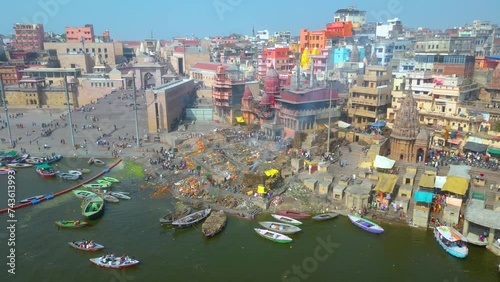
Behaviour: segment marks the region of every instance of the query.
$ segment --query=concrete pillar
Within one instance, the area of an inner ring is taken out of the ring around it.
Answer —
[[[489,232],[488,241],[488,245],[491,245],[489,246],[493,245],[493,244],[495,240],[494,235],[495,237],[495,232],[496,230],[492,228],[490,228]]]
[[[469,223],[467,219],[466,221],[464,218],[463,232],[462,232],[464,236],[467,236],[469,227]]]

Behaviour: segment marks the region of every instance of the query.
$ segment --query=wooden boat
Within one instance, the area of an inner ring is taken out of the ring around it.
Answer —
[[[119,199],[109,194],[103,194],[102,197],[106,202],[117,203],[119,202]]]
[[[202,232],[205,236],[206,237],[211,237],[218,233],[223,229],[226,224],[227,220],[227,217],[223,210],[219,210],[221,211],[211,213],[209,217],[206,219],[202,225]]]
[[[16,157],[10,162],[13,163],[24,163],[27,158],[29,158],[30,155],[28,154],[24,154],[18,157]]]
[[[89,190],[99,195],[104,194],[108,192],[107,189],[99,188],[90,188]]]
[[[68,242],[69,246],[73,247],[73,248],[85,251],[98,251],[104,249],[104,246],[94,242],[91,241],[88,243],[86,245],[84,241],[74,241],[72,242]]]
[[[289,237],[285,235],[279,233],[264,229],[254,228],[255,231],[262,237],[275,242],[280,243],[291,243],[293,240]]]
[[[306,213],[292,210],[281,210],[276,213],[279,215],[297,219],[301,219],[310,218],[311,216],[311,215]]]
[[[272,214],[272,217],[281,222],[296,225],[300,225],[303,223],[295,219],[288,217],[280,215],[274,214]]]
[[[179,211],[175,212],[171,212],[160,219],[160,223],[163,224],[171,224],[174,220],[187,216],[191,212],[191,208],[189,207],[185,207],[185,208]]]
[[[206,209],[191,214],[187,216],[183,217],[172,222],[172,225],[179,228],[188,227],[193,225],[201,221],[207,217],[210,213],[212,209]]]
[[[87,218],[90,219],[96,219],[100,217],[104,214],[105,206],[104,200],[103,198],[99,196],[95,196],[95,197],[90,198],[87,203],[83,206],[82,211],[82,215]]]
[[[26,203],[31,202],[35,200],[39,200],[43,198],[44,198],[45,195],[37,195],[39,196],[35,196],[31,197],[18,201],[18,203]]]
[[[263,227],[272,231],[277,232],[284,234],[293,234],[301,231],[302,230],[298,227],[290,224],[275,222],[271,222],[265,221],[267,222],[259,222],[259,224]]]
[[[115,193],[119,193],[125,195],[130,195],[130,192],[122,191],[112,191]]]
[[[76,171],[78,171],[82,173],[83,174],[87,174],[91,173],[91,170],[89,169],[83,168],[79,168],[81,169],[76,169]]]
[[[62,155],[55,155],[54,157],[50,156],[43,158],[36,158],[33,164],[37,165],[46,164],[51,164],[59,161],[62,159]]]
[[[8,166],[6,167],[15,168],[26,168],[34,166],[32,165],[34,164],[22,163],[10,163],[6,165]]]
[[[88,222],[76,220],[58,220],[60,221],[55,221],[55,224],[61,227],[68,228],[80,228],[85,226],[88,225]]]
[[[439,226],[434,228],[434,235],[436,239],[440,246],[446,250],[450,254],[458,258],[463,258],[467,257],[468,253],[468,249],[466,243],[468,242],[466,238],[454,228],[447,226]]]
[[[364,230],[373,233],[379,234],[384,232],[384,229],[377,224],[373,222],[358,216],[350,215],[348,215],[349,220],[355,225]]]
[[[113,184],[111,182],[104,180],[101,179],[96,181],[98,184],[108,185],[106,186],[109,187]]]
[[[96,193],[88,191],[82,190],[74,190],[73,192],[77,197],[82,199],[93,196],[96,196]]]
[[[114,259],[108,258],[104,257],[106,256],[101,256],[101,257],[89,259],[94,264],[104,268],[108,268],[119,269],[132,267],[140,263],[139,262],[139,261],[128,257],[128,255],[122,262],[120,257],[112,258]]]
[[[77,170],[69,170],[67,173],[72,175],[81,176],[82,174],[83,173]]]
[[[89,159],[87,163],[89,164],[93,164],[94,162],[94,158],[93,157]]]
[[[340,215],[337,213],[322,213],[324,214],[319,214],[315,216],[312,217],[313,220],[318,221],[323,221],[335,218]]]
[[[60,172],[56,174],[62,179],[65,180],[70,180],[72,181],[77,180],[81,177],[78,175],[76,175],[63,172]]]
[[[95,188],[100,189],[110,188],[109,187],[109,185],[103,184],[93,183],[89,183],[91,184],[84,184],[83,187],[89,189]]]
[[[0,168],[0,175],[7,175],[7,174],[15,172],[15,170],[11,168]]]
[[[101,178],[105,179],[103,180],[113,183],[118,183],[121,182],[117,179],[112,177],[108,177],[106,176]]]
[[[30,157],[25,160],[26,163],[31,164],[36,164],[43,163],[43,158],[35,157]]]
[[[47,164],[38,164],[34,166],[36,166],[36,169],[37,173],[43,177],[53,177],[56,175],[56,171],[53,168],[53,167]]]
[[[93,162],[93,164],[100,166],[104,166],[105,164],[105,162],[101,160],[97,159],[94,159]]]
[[[110,195],[119,199],[130,200],[131,198],[130,196],[123,194],[119,192],[109,192],[109,196]]]

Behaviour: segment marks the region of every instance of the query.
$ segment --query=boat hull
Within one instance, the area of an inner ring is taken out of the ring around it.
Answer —
[[[73,192],[75,196],[81,199],[82,199],[89,197],[94,196],[97,194],[95,193],[83,190],[74,190]]]
[[[311,218],[311,215],[306,213],[292,210],[281,210],[276,213],[279,215],[280,215],[296,219],[302,219]]]
[[[453,256],[459,258],[466,258],[468,255],[468,250],[465,246],[461,248],[457,247],[450,247],[443,243],[439,238],[439,233],[436,228],[435,230],[434,228],[434,236],[439,245],[448,253]]]
[[[185,217],[179,219],[172,222],[172,226],[176,227],[177,228],[183,228],[191,226],[200,222],[204,219],[210,215],[211,209],[204,209],[206,210],[199,211],[191,214]]]
[[[384,229],[377,224],[373,222],[357,216],[349,215],[348,216],[349,220],[356,226],[368,232],[376,234],[384,233]]]
[[[161,224],[170,224],[177,219],[182,218],[186,216],[191,212],[191,208],[189,207],[188,207],[177,213],[170,213],[164,216],[159,220]]]
[[[265,228],[278,233],[285,234],[294,234],[301,231],[299,227],[289,224],[274,222],[259,222],[260,225]],[[280,227],[284,227],[281,230]]]
[[[76,249],[80,250],[93,252],[94,251],[98,251],[104,249],[104,246],[96,243],[93,243],[93,247],[91,248],[84,248],[81,246],[82,242],[81,241],[79,242],[71,242],[67,243],[70,244],[68,245]]]
[[[77,224],[75,224],[75,221],[66,221],[62,220],[64,221],[57,221],[54,223],[60,227],[69,228],[80,228],[88,225],[88,223],[84,221],[81,221]]]
[[[130,262],[125,264],[110,264],[104,263],[101,261],[101,257],[99,258],[90,259],[91,262],[96,265],[105,268],[120,269],[133,267],[134,266],[140,263],[136,260],[130,260]],[[115,261],[116,263],[118,259],[115,259]]]
[[[329,220],[335,218],[340,214],[337,213],[326,213],[324,214],[320,214],[312,217],[313,220],[318,221],[324,221]]]
[[[276,232],[270,231],[263,229],[256,228],[254,229],[258,235],[264,238],[277,243],[283,243],[281,244],[291,243],[293,240],[289,237],[282,234]]]
[[[280,215],[273,214],[272,217],[281,222],[294,225],[300,225],[303,223],[295,219],[288,217]]]
[[[104,199],[101,198],[103,197],[96,196],[91,199],[83,206],[82,211],[82,215],[86,218],[92,220],[100,218],[104,213],[105,209]],[[95,204],[95,208],[93,207]]]

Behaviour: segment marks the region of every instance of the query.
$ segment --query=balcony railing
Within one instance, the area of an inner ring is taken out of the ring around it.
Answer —
[[[356,92],[364,94],[373,94],[375,95],[388,94],[391,92],[391,88],[390,87],[380,88],[375,88],[360,86],[356,85],[351,88],[352,92]]]
[[[373,81],[381,82],[382,81],[388,81],[392,79],[392,76],[390,75],[383,75],[379,76],[373,75],[365,75],[358,76],[358,80]]]
[[[315,109],[307,110],[297,110],[285,109],[283,108],[279,111],[283,114],[284,114],[292,116],[301,117],[308,116],[312,116],[321,114],[328,113],[328,108]],[[331,110],[333,114],[335,111],[339,111],[335,108],[332,108]]]
[[[372,106],[378,106],[378,99],[374,99],[358,98],[350,98],[349,100],[351,104],[356,104]]]
[[[230,95],[228,93],[220,92],[213,92],[212,95],[213,98],[216,99],[220,99],[229,100]]]
[[[377,118],[378,114],[377,112],[373,111],[364,110],[360,109],[354,109],[350,108],[349,110],[348,108],[348,114],[350,117],[359,116],[374,118]]]

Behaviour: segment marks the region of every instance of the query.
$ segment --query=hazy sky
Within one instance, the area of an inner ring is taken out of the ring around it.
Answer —
[[[13,24],[17,22],[35,22],[44,23],[46,31],[64,32],[64,26],[82,26],[89,23],[94,25],[95,32],[99,35],[106,29],[110,31],[112,38],[123,40],[141,40],[150,37],[152,31],[155,38],[169,39],[175,36],[194,35],[198,37],[225,35],[232,33],[251,34],[253,26],[257,30],[267,29],[271,32],[282,30],[290,30],[294,35],[298,35],[301,28],[320,29],[333,20],[333,14],[337,9],[344,8],[354,4],[359,9],[367,11],[367,21],[385,21],[389,18],[399,17],[405,26],[416,27],[445,28],[463,25],[476,19],[487,20],[497,23],[500,10],[500,0],[476,0],[472,1],[458,0],[319,0],[311,1],[293,0],[116,0],[3,0],[0,21],[0,34],[11,34]]]

